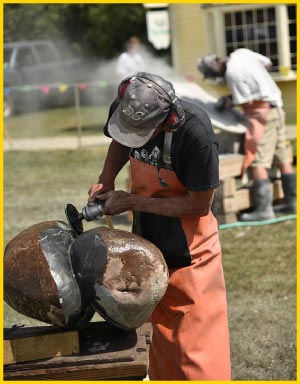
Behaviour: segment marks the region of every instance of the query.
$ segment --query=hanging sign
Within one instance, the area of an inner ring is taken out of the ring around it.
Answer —
[[[157,49],[167,49],[170,45],[170,33],[169,18],[169,14],[167,10],[161,10],[159,11],[147,11],[146,14],[147,31],[148,39],[153,45]]]

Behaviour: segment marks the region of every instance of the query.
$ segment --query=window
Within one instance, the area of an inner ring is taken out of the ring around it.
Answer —
[[[228,12],[224,13],[225,36],[226,54],[228,55],[237,48],[247,48],[260,53],[270,58],[273,63],[272,71],[278,71],[279,63],[278,56],[277,35],[276,22],[275,7],[270,8],[261,8],[252,10],[248,10],[236,12]]]
[[[297,32],[296,19],[296,3],[286,4],[279,3],[274,2],[273,4],[207,4],[202,6],[206,13],[206,28],[207,34],[206,38],[208,51],[214,52],[221,57],[228,55],[238,48],[248,48],[269,57],[273,63],[272,71],[275,76],[286,76],[287,80],[295,79],[297,66],[296,58],[297,54],[297,45],[296,36]]]
[[[29,48],[23,48],[19,49],[17,54],[16,61],[17,66],[24,67],[32,66],[36,64],[35,58],[34,58],[33,54]]]
[[[291,67],[292,69],[296,69],[296,19],[296,6],[294,5],[289,5],[287,6],[288,12],[289,34],[290,42],[290,49],[291,63]]]
[[[49,63],[53,62],[58,61],[56,52],[53,50],[51,45],[45,44],[37,44],[39,45],[35,45],[35,49],[37,52],[39,57],[40,63],[46,64]]]
[[[5,66],[9,65],[13,51],[12,48],[5,48],[4,51],[4,62]]]

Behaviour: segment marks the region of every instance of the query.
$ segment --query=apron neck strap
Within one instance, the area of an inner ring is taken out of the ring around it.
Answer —
[[[164,164],[166,169],[172,169],[171,163],[172,164],[171,152],[171,148],[173,132],[165,132],[164,144],[163,153],[163,164]]]

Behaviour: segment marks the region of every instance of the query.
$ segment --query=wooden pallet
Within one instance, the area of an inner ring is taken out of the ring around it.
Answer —
[[[147,375],[148,355],[148,350],[151,334],[151,325],[148,323],[137,329],[129,332],[123,331],[111,326],[105,322],[96,322],[91,324],[87,329],[78,331],[79,351],[62,356],[57,354],[52,357],[44,358],[42,354],[38,360],[36,352],[34,355],[35,360],[23,362],[7,364],[4,367],[4,380],[10,380],[111,380],[128,379],[141,380]],[[45,328],[48,328],[48,337],[51,338],[51,334],[57,335],[57,327],[34,327],[30,328],[19,329],[17,333],[12,332],[8,338],[7,333],[5,329],[5,340],[22,340],[22,344],[26,338],[38,338],[45,335]],[[65,336],[65,343],[68,344],[67,336]],[[45,344],[43,349],[47,349],[48,344]],[[28,345],[32,348],[32,342]]]

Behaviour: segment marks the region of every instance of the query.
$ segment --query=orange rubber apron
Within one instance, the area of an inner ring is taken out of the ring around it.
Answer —
[[[270,109],[270,106],[268,102],[260,101],[254,101],[250,104],[248,103],[242,106],[245,115],[249,123],[248,129],[247,129],[245,134],[244,151],[245,152],[244,159],[242,167],[242,176],[246,172],[247,168],[251,165],[255,158],[258,143],[262,136],[264,131],[265,124],[266,124]]]
[[[182,217],[181,222],[187,242],[192,260],[190,266],[168,270],[170,274],[168,288],[163,298],[154,310],[150,319],[153,326],[153,333],[149,358],[149,380],[231,380],[230,355],[226,294],[221,258],[221,251],[218,233],[218,223],[211,211],[206,217]],[[159,174],[165,182],[170,185],[166,188],[161,187],[156,167],[135,159],[131,157],[132,187],[132,192],[138,195],[149,197],[160,197],[183,196],[187,195],[187,190],[180,182],[173,171],[161,169]],[[173,244],[176,248],[176,238],[172,238]]]

